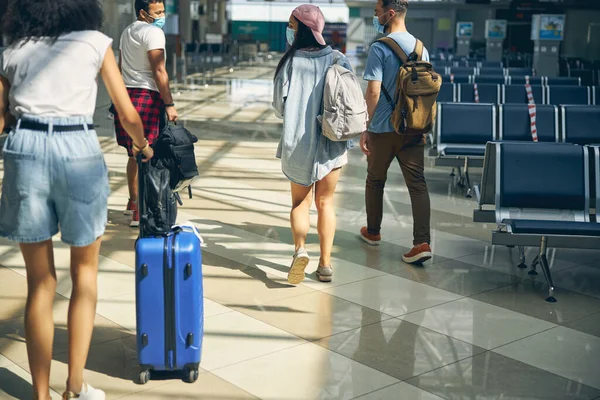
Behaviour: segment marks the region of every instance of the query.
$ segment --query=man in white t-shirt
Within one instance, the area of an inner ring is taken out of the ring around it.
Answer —
[[[169,78],[165,64],[166,54],[165,49],[166,39],[162,28],[165,23],[165,8],[163,0],[135,0],[135,8],[138,19],[123,31],[120,41],[120,54],[119,63],[124,81],[131,99],[142,119],[147,140],[152,145],[157,138],[161,127],[164,123],[165,112],[169,121],[176,121],[178,116],[169,86]],[[126,148],[129,156],[127,167],[127,173],[129,192],[129,201],[124,214],[133,214],[130,226],[135,227],[139,226],[139,215],[137,207],[138,188],[137,183],[137,164],[132,155],[132,143],[124,128],[118,115],[115,115],[115,131],[118,144]]]

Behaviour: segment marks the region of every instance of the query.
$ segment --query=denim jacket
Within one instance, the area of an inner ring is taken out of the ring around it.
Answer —
[[[283,131],[276,155],[282,162],[282,170],[286,177],[296,184],[308,186],[326,177],[332,170],[342,167],[348,163],[347,149],[352,146],[352,142],[333,142],[322,135],[320,125],[317,118],[322,113],[323,93],[326,73],[329,66],[338,58],[336,62],[347,69],[351,69],[346,57],[334,51],[329,46],[319,51],[297,51],[291,60],[287,61],[275,79],[273,105],[277,116],[283,119]]]

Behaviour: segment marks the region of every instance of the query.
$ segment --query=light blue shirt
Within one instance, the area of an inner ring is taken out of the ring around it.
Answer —
[[[274,86],[273,106],[278,117],[283,119],[283,131],[276,156],[281,159],[283,173],[294,183],[305,186],[309,186],[325,177],[333,170],[348,163],[347,149],[352,145],[351,141],[333,142],[323,136],[317,117],[322,114],[324,84],[327,71],[333,63],[335,58],[339,58],[337,63],[347,69],[351,68],[345,56],[327,47],[317,51],[297,51],[291,60],[287,61],[275,79]]]
[[[397,74],[401,66],[401,60],[394,54],[392,50],[383,43],[375,42],[370,46],[364,75],[364,79],[368,81],[380,81],[393,99],[395,91]],[[369,131],[375,133],[382,133],[395,132],[390,119],[393,111],[392,106],[385,96],[382,90],[375,113],[369,125]],[[392,38],[400,45],[407,55],[413,52],[416,45],[416,38],[408,32],[395,32],[387,36]],[[422,58],[425,61],[429,61],[429,52],[424,47]]]

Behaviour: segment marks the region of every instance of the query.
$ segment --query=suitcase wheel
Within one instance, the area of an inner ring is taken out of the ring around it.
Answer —
[[[199,370],[197,369],[190,369],[186,367],[184,370],[184,381],[187,383],[192,383],[196,382],[199,376]]]
[[[140,371],[138,379],[140,384],[146,384],[150,379],[150,371],[146,370],[147,371]]]

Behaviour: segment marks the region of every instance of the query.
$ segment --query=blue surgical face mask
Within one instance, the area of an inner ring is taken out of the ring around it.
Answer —
[[[293,45],[293,44],[295,40],[295,35],[296,31],[289,27],[287,27],[286,30],[286,37],[287,41],[290,46]]]
[[[373,19],[373,25],[376,31],[380,34],[384,34],[385,32],[385,27],[389,22],[390,21],[386,22],[383,26],[379,21],[379,17],[378,16],[374,16]]]
[[[152,21],[152,25],[157,26],[157,27],[162,29],[164,26],[166,22],[166,18],[164,17],[160,17],[162,18],[155,18],[153,22]]]

